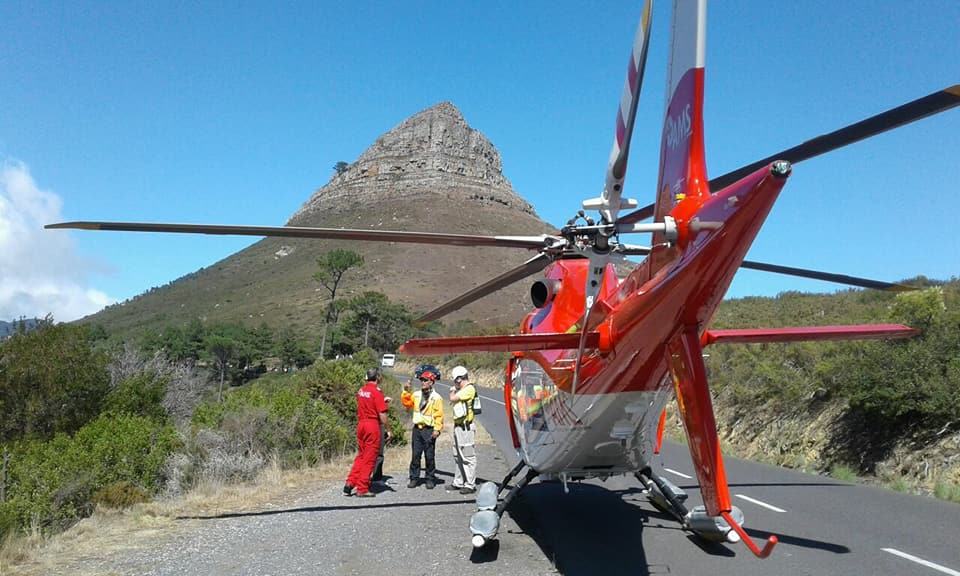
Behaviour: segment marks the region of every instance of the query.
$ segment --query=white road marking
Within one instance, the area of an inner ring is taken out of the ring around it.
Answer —
[[[669,468],[664,468],[665,471],[683,478],[688,479],[692,479],[693,477],[689,475],[680,472]]]
[[[960,576],[960,572],[923,559],[917,557],[892,548],[882,548],[882,550],[889,553],[914,562],[952,576]]]
[[[489,400],[490,401],[498,404],[502,406],[506,406],[504,402],[487,396],[480,395],[481,399],[485,401]]]
[[[752,503],[776,512],[783,513],[788,512],[785,510],[750,497],[740,494],[735,494],[735,496]]]

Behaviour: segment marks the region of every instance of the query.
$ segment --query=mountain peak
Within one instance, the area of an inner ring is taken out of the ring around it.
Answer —
[[[457,122],[466,125],[466,121],[463,116],[462,112],[452,103],[448,101],[442,101],[432,106],[427,108],[420,112],[415,114],[404,122],[419,122],[424,121],[423,117],[436,116],[448,117]]]
[[[344,171],[333,176],[327,185],[317,191],[288,221],[288,225],[309,225],[321,213],[355,210],[360,205],[391,200],[438,196],[448,199],[493,201],[533,215],[533,207],[514,192],[508,180],[503,176],[501,156],[491,142],[479,131],[469,126],[459,109],[450,102],[443,101],[414,114],[380,137]]]

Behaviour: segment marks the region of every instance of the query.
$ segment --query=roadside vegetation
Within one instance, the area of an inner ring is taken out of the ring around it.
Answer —
[[[960,284],[957,280],[916,291],[899,293],[851,290],[828,296],[784,292],[776,298],[749,298],[725,302],[715,320],[713,328],[763,327],[870,323],[902,323],[920,330],[920,335],[909,339],[752,345],[719,345],[708,348],[708,368],[714,393],[741,412],[768,412],[788,415],[816,411],[828,401],[842,401],[847,406],[837,440],[834,463],[850,465],[862,473],[872,473],[872,463],[882,459],[898,440],[908,437],[927,442],[942,434],[955,433],[960,425]]]

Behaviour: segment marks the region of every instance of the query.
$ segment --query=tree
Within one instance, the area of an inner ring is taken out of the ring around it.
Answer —
[[[93,350],[86,326],[46,323],[26,333],[19,333],[0,343],[0,441],[16,439],[22,436],[32,436],[43,439],[50,438],[57,432],[72,433],[97,416],[109,389],[109,378],[106,355]]]
[[[287,328],[283,328],[278,335],[276,346],[276,353],[281,362],[281,370],[285,372],[287,368],[298,367],[302,367],[310,364],[312,360],[302,344],[291,329]]]
[[[261,322],[259,326],[251,331],[251,344],[253,355],[262,360],[270,354],[274,346],[274,334],[271,328],[265,322]]]
[[[336,293],[343,276],[349,269],[363,265],[364,260],[361,255],[346,249],[334,249],[317,259],[319,270],[312,276],[329,292],[330,300],[327,309],[326,322],[321,343],[320,358],[324,357],[329,325],[337,320]]]
[[[393,303],[381,292],[367,291],[349,300],[343,307],[353,312],[344,330],[357,344],[357,348],[371,348],[381,351],[389,351],[396,350],[400,344],[413,334],[412,315],[403,305]]]
[[[186,360],[198,360],[205,347],[204,340],[207,332],[202,322],[197,318],[193,318],[188,324],[182,326],[174,325],[167,325],[159,332],[148,332],[145,336],[143,342],[144,347],[151,352],[160,351],[175,361]]]
[[[333,168],[337,175],[341,175],[348,169],[349,165],[346,161],[338,161]]]
[[[218,402],[222,401],[222,389],[229,363],[236,355],[238,347],[238,342],[231,338],[220,335],[211,335],[207,340],[207,349],[213,359],[215,368],[219,373]]]

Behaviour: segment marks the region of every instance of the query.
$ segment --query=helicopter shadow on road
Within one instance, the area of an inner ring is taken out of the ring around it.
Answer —
[[[587,483],[570,485],[571,494],[564,494],[560,482],[540,482],[527,486],[507,512],[522,531],[534,540],[559,573],[572,576],[596,574],[613,575],[619,574],[644,575],[662,571],[663,566],[649,566],[644,547],[644,529],[684,531],[674,517],[642,505],[633,497],[641,495],[640,489],[613,490]],[[846,554],[851,551],[846,545],[779,533],[780,544],[820,550],[837,554]],[[728,544],[710,542],[686,532],[687,539],[705,553],[716,558],[722,557],[733,558],[750,552],[732,549]],[[745,528],[754,539],[764,538],[769,534],[762,530]]]
[[[564,494],[562,484],[555,482],[541,482],[528,485],[506,512],[523,532],[534,540],[559,573],[567,575],[619,574],[644,575],[650,574],[643,545],[642,531],[654,521],[669,528],[680,529],[672,517],[653,510],[645,509],[623,497],[640,491],[615,491],[589,484],[571,484],[571,494]]]

